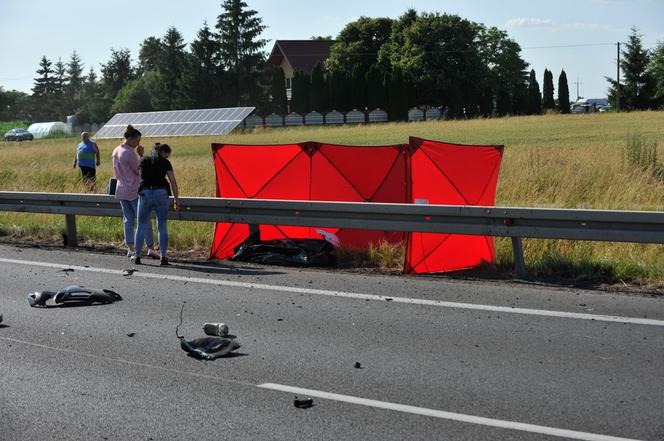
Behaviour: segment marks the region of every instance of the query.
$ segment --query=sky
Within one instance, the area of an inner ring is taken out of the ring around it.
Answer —
[[[306,0],[245,0],[249,8],[257,11],[267,28],[261,36],[269,41],[265,51],[270,51],[276,39],[307,39],[315,35],[336,37],[346,24],[362,16],[398,18],[409,7],[421,12],[448,13],[504,30],[521,46],[523,59],[535,70],[541,87],[545,68],[553,72],[555,88],[561,69],[566,71],[572,101],[579,95],[588,98],[606,97],[608,85],[604,77],[616,77],[616,42],[626,42],[633,26],[639,29],[644,47],[651,48],[664,39],[664,0],[454,0]],[[128,48],[136,62],[141,42],[149,36],[162,37],[171,25],[179,30],[188,44],[193,40],[205,21],[213,28],[221,9],[222,0],[115,0],[111,1],[51,0],[0,0],[0,86],[7,90],[16,90],[31,93],[39,63],[43,55],[55,63],[59,58],[66,63],[75,50],[84,63],[86,73],[92,67],[99,74],[101,64],[109,61],[111,49]]]

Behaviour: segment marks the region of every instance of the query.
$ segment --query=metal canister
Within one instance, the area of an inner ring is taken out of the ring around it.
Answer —
[[[222,337],[227,335],[229,331],[228,326],[224,323],[205,323],[203,327],[204,333],[211,336],[218,336]]]

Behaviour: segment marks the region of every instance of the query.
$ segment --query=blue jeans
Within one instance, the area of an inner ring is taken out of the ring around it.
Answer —
[[[125,243],[129,246],[133,244],[135,236],[134,231],[134,221],[137,217],[138,198],[131,200],[120,200],[120,202],[123,214],[123,220]],[[153,247],[154,242],[151,224],[145,235],[145,238],[149,247]]]
[[[150,218],[152,211],[156,212],[160,253],[162,256],[166,256],[168,245],[168,237],[167,222],[170,200],[167,189],[144,189],[139,196],[138,205],[138,224],[135,243],[136,251],[136,256],[141,256],[144,241],[151,232],[151,227]]]

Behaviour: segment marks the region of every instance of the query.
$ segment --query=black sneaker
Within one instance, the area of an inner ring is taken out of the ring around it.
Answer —
[[[133,254],[130,258],[130,260],[133,264],[138,265],[142,264],[141,263],[141,259],[140,256],[134,255]]]
[[[169,261],[168,261],[167,257],[163,256],[160,259],[160,265],[162,266],[166,266],[170,265]]]

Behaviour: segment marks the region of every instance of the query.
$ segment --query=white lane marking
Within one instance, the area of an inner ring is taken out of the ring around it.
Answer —
[[[325,399],[383,409],[396,411],[474,424],[534,433],[572,439],[591,441],[638,441],[631,439],[611,436],[570,430],[524,423],[476,416],[407,405],[327,392],[271,383],[258,384],[260,388]]]
[[[0,336],[0,340],[70,354],[97,359],[107,362],[114,362],[131,366],[146,368],[183,376],[214,381],[220,383],[234,384],[309,396],[384,409],[468,423],[529,432],[589,441],[639,441],[616,437],[529,424],[481,417],[406,405],[326,392],[271,383],[265,383],[257,385],[243,381],[196,373],[139,362],[89,353],[66,348],[60,348],[23,340]]]
[[[106,362],[114,362],[136,367],[149,368],[161,371],[194,378],[211,380],[223,383],[229,383],[250,386],[256,386],[252,383],[246,382],[240,380],[236,380],[198,373],[191,372],[135,361],[84,352],[72,349],[56,347],[38,343],[7,337],[0,336],[0,341],[6,341],[39,348],[70,354],[97,359]]]
[[[664,320],[621,316],[603,315],[533,309],[442,301],[412,298],[387,296],[327,290],[231,281],[142,272],[138,271],[133,273],[131,277],[140,277],[152,279],[179,281],[229,287],[250,288],[263,290],[349,298],[365,300],[378,300],[383,301],[390,300],[395,303],[413,304],[449,308],[476,310],[529,315],[609,322],[656,326],[664,327]],[[74,270],[109,274],[122,275],[123,271],[110,269],[43,262],[0,258],[0,262],[12,264],[27,265],[66,269],[70,268]]]

